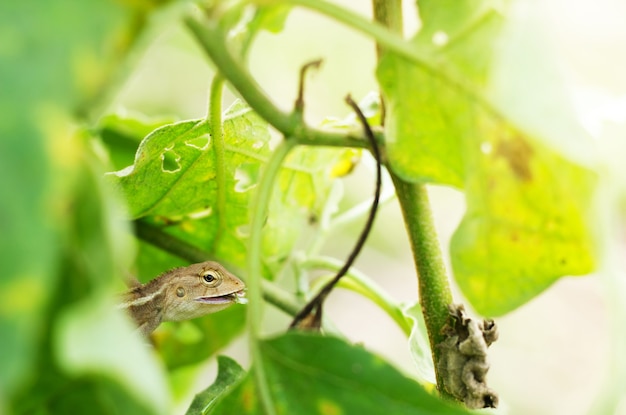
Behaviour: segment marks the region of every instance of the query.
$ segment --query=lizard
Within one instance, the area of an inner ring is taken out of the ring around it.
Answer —
[[[199,317],[222,310],[235,303],[245,303],[245,284],[238,278],[225,269],[221,264],[211,261],[207,261],[187,266],[173,269],[144,284],[136,282],[134,286],[122,295],[118,308],[125,309],[138,326],[138,330],[146,337],[164,321],[181,321]]]

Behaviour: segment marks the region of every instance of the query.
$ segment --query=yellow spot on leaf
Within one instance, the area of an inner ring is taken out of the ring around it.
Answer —
[[[244,384],[241,397],[242,397],[242,404],[243,408],[246,413],[252,413],[256,405],[256,397],[253,382]]]
[[[27,314],[34,310],[39,308],[44,299],[44,293],[42,285],[36,276],[30,275],[25,275],[11,280],[0,288],[0,316],[8,316],[20,314]]]
[[[318,413],[321,415],[343,415],[343,410],[339,405],[332,401],[325,399],[320,399],[317,404]]]

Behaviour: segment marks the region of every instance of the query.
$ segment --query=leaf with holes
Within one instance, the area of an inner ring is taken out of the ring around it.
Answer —
[[[196,214],[209,206],[215,191],[214,186],[209,185],[215,178],[215,161],[205,150],[209,148],[210,140],[210,130],[207,122],[193,120],[164,126],[151,133],[140,145],[133,165],[116,173],[113,177],[117,180],[129,206],[131,217],[138,218],[146,216],[179,217]]]
[[[155,222],[169,225],[170,232],[206,249],[212,248],[218,241],[226,258],[236,262],[237,252],[243,249],[243,230],[248,222],[248,208],[250,201],[250,191],[253,186],[251,173],[258,170],[269,154],[269,132],[265,123],[241,103],[236,103],[225,113],[223,129],[223,147],[217,150],[211,135],[212,130],[206,120],[194,120],[168,125],[156,130],[145,138],[138,149],[134,164],[112,176],[126,196],[132,218],[146,217]]]
[[[100,119],[97,126],[99,135],[103,143],[107,148],[111,161],[116,169],[121,169],[133,163],[134,156],[141,141],[146,135],[164,125],[174,122],[171,118],[150,119],[139,114],[135,114],[131,116],[119,114],[111,114],[105,116]]]
[[[212,130],[206,120],[194,120],[168,125],[156,130],[145,138],[138,149],[134,164],[108,176],[119,186],[126,197],[132,218],[146,217],[154,223],[166,225],[169,233],[214,253],[219,258],[240,266],[245,263],[249,219],[253,193],[259,180],[259,175],[271,151],[269,146],[270,136],[267,124],[242,103],[235,103],[224,115],[222,164],[218,162],[218,153],[211,134]],[[269,267],[285,259],[302,228],[317,217],[325,201],[334,177],[333,168],[347,150],[337,149],[297,148],[290,154],[280,172],[264,230],[264,256]]]

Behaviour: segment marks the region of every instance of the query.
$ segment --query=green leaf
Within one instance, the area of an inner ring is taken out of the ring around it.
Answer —
[[[217,177],[215,146],[212,142],[211,127],[203,120],[187,121],[162,127],[146,137],[138,149],[134,165],[109,176],[121,188],[127,199],[132,217],[148,217],[155,223],[166,225],[169,233],[213,253],[221,259],[239,266],[245,264],[248,234],[249,212],[252,207],[252,194],[258,182],[260,172],[270,153],[269,143],[270,137],[267,124],[242,103],[236,103],[225,113],[223,129],[225,170],[223,179]],[[346,150],[305,148],[292,151],[280,173],[278,184],[274,191],[270,213],[264,228],[264,252],[268,267],[282,262],[291,251],[293,244],[308,223],[307,211],[313,218],[321,211],[333,178],[333,162],[340,159]],[[217,188],[218,179],[222,179],[223,188]]]
[[[489,0],[453,2],[455,7],[446,7],[447,2],[423,0],[419,4],[423,27],[413,42],[423,57],[423,62],[412,62],[390,53],[383,58],[378,69],[378,77],[388,102],[387,135],[391,170],[406,181],[453,185],[466,190],[467,211],[451,242],[451,257],[455,277],[466,298],[480,314],[495,316],[511,311],[534,297],[563,275],[584,275],[593,269],[592,247],[587,221],[594,180],[590,172],[545,146],[528,131],[550,134],[553,130],[515,125],[515,121],[528,121],[528,117],[505,118],[502,114],[514,115],[500,93],[497,108],[490,99],[491,74],[505,20],[497,2]],[[532,101],[537,96],[536,92],[526,96]],[[507,78],[499,71],[499,82]]]
[[[417,64],[392,53],[385,53],[376,73],[385,98],[387,112],[386,131],[388,154],[392,170],[403,179],[413,182],[430,182],[463,187],[465,170],[463,156],[465,149],[463,140],[473,140],[482,133],[473,123],[473,117],[492,117],[491,113],[481,108],[478,112],[473,109],[483,104],[475,93],[485,86],[494,43],[503,23],[499,12],[490,6],[494,2],[490,0],[436,1],[420,1],[420,13],[424,26],[413,41],[416,48],[423,56],[423,64]]]
[[[122,16],[119,6],[109,1],[79,2],[60,0],[53,2],[3,2],[0,6],[0,77],[3,81],[0,105],[0,193],[4,196],[0,208],[0,249],[2,256],[0,263],[0,337],[3,343],[0,355],[0,407],[31,374],[36,362],[35,355],[46,317],[43,312],[56,285],[55,257],[59,249],[60,230],[57,214],[64,209],[63,199],[57,192],[57,180],[63,181],[61,169],[75,156],[71,151],[65,152],[63,128],[68,128],[63,119],[80,95],[88,95],[91,82],[98,77],[98,64],[104,63],[100,52]],[[96,65],[93,72],[79,71],[90,63]]]
[[[502,131],[500,126],[494,126],[494,133],[486,137],[483,149],[488,150],[467,161],[473,173],[467,177],[467,211],[451,242],[451,257],[456,279],[464,294],[476,310],[483,315],[494,316],[505,314],[530,300],[562,276],[589,273],[594,267],[592,240],[588,223],[591,212],[589,202],[596,181],[589,171],[573,164],[545,147],[527,140],[514,130]]]
[[[114,168],[120,169],[133,164],[135,154],[142,139],[152,131],[166,124],[174,122],[170,119],[149,119],[140,115],[129,116],[117,114],[110,114],[99,120],[98,127],[98,131],[103,143],[107,148]]]
[[[155,346],[159,350],[166,365],[170,370],[187,365],[203,362],[230,343],[234,338],[241,334],[245,326],[246,309],[240,305],[233,305],[225,310],[196,319],[179,323],[164,324],[154,335]]]
[[[218,356],[217,360],[218,364],[218,374],[214,383],[202,392],[196,395],[189,408],[186,415],[206,414],[210,412],[215,406],[220,398],[228,393],[244,379],[246,372],[233,360],[226,356]]]
[[[254,13],[242,13],[242,8],[235,8],[233,13],[232,10],[219,18],[222,29],[229,32],[229,36],[232,40],[231,43],[239,52],[242,58],[246,57],[254,40],[262,30],[266,30],[272,33],[278,33],[282,31],[286,20],[289,14],[292,9],[291,5],[284,3],[278,3],[274,4],[257,4]]]
[[[65,310],[58,320],[58,329],[55,337],[54,347],[60,367],[72,378],[83,376],[89,380],[94,373],[103,375],[121,385],[132,400],[139,403],[143,409],[133,412],[138,414],[153,413],[166,413],[169,406],[169,395],[164,375],[154,359],[154,355],[145,348],[140,338],[134,332],[134,327],[118,312],[112,312],[114,306],[111,302],[93,298],[88,298],[76,305]],[[83,408],[88,403],[90,394],[81,398]],[[122,410],[116,402],[111,409]]]
[[[416,415],[421,414],[468,414],[466,410],[441,400],[425,391],[417,382],[407,378],[379,357],[372,355],[361,347],[350,345],[339,339],[304,333],[290,332],[280,337],[261,343],[262,361],[266,377],[262,380],[269,392],[269,398],[277,414],[379,414],[383,413]],[[249,374],[244,382],[236,387],[232,393],[222,399],[211,414],[259,414],[264,413],[260,405],[260,397],[253,382],[254,376]]]
[[[292,9],[292,6],[288,4],[279,2],[275,4],[259,5],[255,11],[254,16],[248,25],[249,33],[253,36],[262,29],[264,29],[272,33],[278,33],[282,31],[287,18]]]
[[[142,141],[132,166],[116,173],[118,179],[130,210],[131,217],[138,218],[149,215],[170,217],[188,215],[208,208],[211,195],[207,192],[200,192],[198,187],[205,182],[214,180],[214,160],[205,156],[204,148],[209,148],[210,132],[207,123],[201,120],[182,122],[165,126],[156,130]],[[181,182],[182,177],[187,180]]]
[[[79,155],[65,170],[64,188],[55,195],[67,208],[58,213],[57,224],[62,232],[54,270],[58,273],[58,285],[51,289],[53,295],[45,312],[45,324],[39,339],[36,373],[13,400],[17,413],[32,413],[35,408],[83,408],[88,404],[95,413],[109,413],[154,414],[165,413],[169,405],[169,395],[162,372],[154,359],[136,335],[132,326],[115,308],[113,298],[116,279],[128,266],[133,250],[125,224],[121,219],[119,201],[102,182],[103,169],[100,161],[85,143],[88,137],[68,137],[69,147]],[[83,394],[64,393],[66,388],[73,390],[83,388]]]
[[[346,154],[352,160],[353,152],[349,150],[311,147],[302,146],[296,148],[289,153],[279,174],[273,192],[269,207],[269,214],[264,229],[263,255],[267,263],[271,264],[271,260],[282,261],[286,255],[290,254],[294,244],[301,235],[301,231],[311,223],[317,222],[327,201],[333,181],[337,179],[338,173],[337,168],[343,164]]]
[[[12,414],[28,414],[49,415],[79,413],[86,411],[95,415],[147,415],[155,413],[139,401],[118,383],[105,376],[95,374],[81,375],[71,379],[51,377],[49,372],[42,375],[48,378],[48,383],[39,386],[46,389],[40,390],[33,390],[31,394],[25,397],[15,405]],[[45,395],[48,399],[42,402],[41,395]]]
[[[435,371],[433,363],[433,357],[428,337],[427,330],[421,305],[417,303],[410,307],[407,307],[404,311],[405,316],[412,320],[413,325],[409,339],[409,348],[417,369],[417,373],[424,382],[428,382],[432,384],[436,384]]]
[[[520,84],[545,77],[553,63],[543,48],[540,28],[526,19],[514,18],[507,27],[506,36],[501,39],[502,53],[496,57],[495,68],[498,75],[493,90],[499,104],[510,119],[522,124],[526,130],[542,134],[551,147],[542,144],[502,119],[494,118],[480,122],[482,134],[479,150],[475,148],[465,154],[467,168],[466,185],[467,212],[451,241],[451,256],[457,282],[476,310],[484,315],[496,316],[511,311],[534,297],[564,275],[580,275],[590,273],[595,265],[593,240],[589,222],[597,177],[588,170],[570,160],[585,160],[580,151],[589,151],[589,141],[580,131],[557,83],[531,82],[541,93],[532,88],[519,89]],[[520,57],[513,59],[513,52],[535,64],[520,71]],[[565,156],[555,152],[554,147],[559,148]],[[541,75],[532,75],[532,71],[540,71]]]
[[[269,132],[265,123],[242,104],[235,104],[225,115],[224,129],[226,176],[224,180],[225,188],[217,189],[216,157],[208,123],[202,120],[183,122],[162,127],[146,137],[140,146],[133,166],[117,173],[115,178],[126,196],[132,216],[136,218],[148,216],[162,223],[175,224],[169,231],[193,244],[215,252],[219,247],[222,258],[234,263],[242,263],[245,257],[245,228],[248,223],[249,194],[254,184],[249,176],[265,159],[268,153]],[[223,198],[217,192],[225,194]]]
[[[164,414],[169,406],[169,394],[161,368],[137,336],[130,322],[116,310],[112,299],[118,276],[127,268],[133,253],[133,246],[125,223],[121,219],[120,201],[102,181],[104,169],[95,155],[83,142],[76,139],[73,143],[83,156],[75,170],[71,198],[67,203],[74,208],[66,213],[63,246],[59,282],[60,286],[47,314],[53,323],[42,347],[43,362],[52,369],[41,369],[52,373],[53,382],[60,385],[80,378],[88,382],[94,381],[93,388],[87,390],[103,394],[107,391],[119,394],[105,385],[99,388],[96,380],[105,375],[110,383],[119,385],[126,397],[120,401],[121,405],[102,403],[102,413],[113,413],[128,404],[132,406],[137,414]],[[51,399],[61,405],[72,405],[72,397],[56,397],[52,394]],[[80,398],[83,403],[101,398],[85,395]],[[104,400],[114,398],[101,395]]]

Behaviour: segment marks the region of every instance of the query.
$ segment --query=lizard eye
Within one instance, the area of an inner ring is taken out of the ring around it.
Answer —
[[[206,271],[201,274],[202,277],[204,282],[208,285],[212,287],[215,287],[221,284],[222,280],[221,276],[217,273],[214,271]]]

